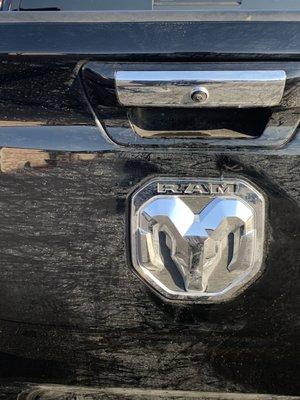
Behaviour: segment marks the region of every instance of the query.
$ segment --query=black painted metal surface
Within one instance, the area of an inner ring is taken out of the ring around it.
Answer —
[[[90,24],[86,22],[76,23],[45,23],[1,23],[0,28],[0,36],[5,39],[0,41],[0,54],[39,55],[43,54],[58,55],[92,55],[100,59],[117,60],[128,60],[130,54],[130,61],[139,60],[145,61],[145,55],[149,56],[147,61],[153,61],[165,59],[172,60],[184,59],[190,61],[208,59],[212,60],[255,59],[259,57],[266,59],[299,59],[299,50],[300,34],[298,21],[284,22],[279,21],[271,22],[239,22],[235,21],[217,22],[212,21],[199,22],[173,21],[167,22],[129,22],[95,23]]]
[[[30,170],[1,176],[1,276],[0,287],[1,348],[0,375],[8,380],[108,386],[136,386],[140,387],[295,394],[299,393],[297,371],[296,334],[299,305],[296,300],[299,289],[298,271],[299,261],[299,206],[300,202],[299,181],[299,156],[289,157],[242,156],[236,157],[194,155],[187,153],[179,155],[107,155],[93,161],[61,165],[43,170]],[[195,176],[219,176],[223,170],[233,177],[232,169],[256,183],[268,195],[269,203],[266,270],[262,277],[244,294],[231,303],[214,306],[175,307],[161,303],[130,270],[125,257],[125,202],[128,192],[143,178],[154,175]]]
[[[43,169],[28,168],[0,175],[0,271],[0,377],[2,384],[0,398],[11,399],[31,382],[113,387],[177,389],[194,391],[264,393],[299,395],[297,339],[299,322],[300,190],[299,130],[284,146],[266,149],[233,149],[226,146],[212,150],[190,145],[178,149],[118,146],[105,134],[87,103],[78,77],[81,66],[88,60],[146,61],[167,60],[209,60],[282,59],[299,59],[300,30],[298,22],[254,23],[175,23],[39,24],[0,24],[2,61],[0,65],[0,146],[37,148],[49,151],[53,162]],[[242,295],[230,303],[211,306],[167,306],[156,298],[132,272],[126,258],[126,199],[132,188],[145,178],[152,176],[178,176],[217,177],[222,174],[243,176],[257,184],[268,197],[268,209],[265,271],[261,278]],[[68,153],[87,150],[95,157],[89,161],[66,162]]]

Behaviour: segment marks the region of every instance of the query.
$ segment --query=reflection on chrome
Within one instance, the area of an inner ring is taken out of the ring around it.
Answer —
[[[182,195],[172,194],[150,196],[140,207],[136,207],[144,193],[142,188],[133,198],[132,231],[132,256],[134,267],[148,283],[166,297],[173,299],[191,299],[195,301],[207,302],[227,300],[235,295],[257,275],[261,268],[264,222],[264,199],[256,190],[250,191],[250,185],[240,181],[236,186],[238,190],[234,193],[219,193]],[[149,196],[151,184],[145,187],[145,192]]]
[[[173,71],[116,71],[115,76],[117,97],[121,105],[127,106],[150,107],[262,107],[278,105],[282,98],[286,81],[286,73],[282,70],[228,70],[224,71],[212,70],[203,71],[199,70],[181,71]],[[194,94],[200,90],[203,96],[201,101],[194,101]]]

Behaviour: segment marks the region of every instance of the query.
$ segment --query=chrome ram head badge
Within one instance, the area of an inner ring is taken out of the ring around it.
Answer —
[[[131,258],[134,269],[152,288],[165,298],[172,300],[184,300],[189,302],[210,303],[229,300],[241,292],[261,274],[264,240],[265,208],[264,198],[249,182],[239,179],[156,178],[147,182],[133,194],[131,201]]]

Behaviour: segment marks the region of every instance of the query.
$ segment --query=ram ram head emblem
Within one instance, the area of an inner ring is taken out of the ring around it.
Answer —
[[[264,229],[264,197],[247,182],[240,180],[194,180],[167,178],[149,181],[133,195],[131,207],[131,255],[133,266],[142,278],[156,291],[165,298],[172,300],[209,303],[228,300],[236,295],[249,285],[261,272],[263,251]]]

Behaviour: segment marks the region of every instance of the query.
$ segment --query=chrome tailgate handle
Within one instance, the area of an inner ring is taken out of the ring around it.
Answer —
[[[115,71],[115,78],[116,92],[119,103],[124,106],[157,107],[265,107],[278,105],[281,101],[286,83],[286,73],[282,70],[278,70],[218,71]]]

